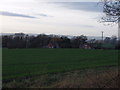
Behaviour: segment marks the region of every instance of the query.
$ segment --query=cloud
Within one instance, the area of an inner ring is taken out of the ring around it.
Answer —
[[[48,17],[48,15],[44,14],[37,14],[37,15],[45,17]]]
[[[96,26],[91,25],[81,24],[74,24],[70,26],[80,27],[89,28],[94,28]]]
[[[78,26],[89,28],[94,28],[94,26],[90,25],[80,25]]]
[[[35,14],[43,17],[52,17],[54,16],[50,16],[46,14],[41,13],[39,14]]]
[[[34,1],[45,2],[89,2],[87,1],[92,2],[99,2],[99,0],[36,0]]]
[[[4,11],[0,11],[0,15],[7,16],[19,17],[26,18],[35,18],[37,17],[27,15],[15,13]]]
[[[59,4],[66,8],[76,10],[88,11],[97,12],[102,12],[102,6],[100,6],[99,7],[98,2],[55,2],[55,4]]]

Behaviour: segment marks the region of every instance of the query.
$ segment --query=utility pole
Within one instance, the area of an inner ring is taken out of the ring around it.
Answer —
[[[103,34],[104,32],[102,30],[102,44],[103,42]]]
[[[118,40],[120,40],[120,15],[118,18]]]
[[[28,41],[29,37],[30,36],[26,35],[26,48],[28,48],[28,47],[29,39]]]
[[[102,46],[101,44],[101,49],[103,49],[103,34],[104,32],[102,30],[102,44],[101,42]]]

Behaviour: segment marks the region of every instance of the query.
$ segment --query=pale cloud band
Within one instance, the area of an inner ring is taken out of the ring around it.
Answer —
[[[98,3],[99,2],[57,2],[54,4],[60,4],[64,7],[69,9],[78,10],[86,11],[91,12],[91,11],[94,12],[102,12],[102,3],[100,7]]]
[[[26,14],[18,14],[18,13],[8,12],[8,11],[0,11],[0,15],[3,15],[3,16],[22,17],[22,18],[37,18],[37,16],[41,16],[41,17],[53,17],[43,13],[39,13],[34,15],[34,16],[26,15]],[[36,15],[38,15],[36,16]]]
[[[28,18],[36,18],[36,17],[23,14],[14,13],[5,11],[0,11],[0,15],[7,16],[19,17]]]
[[[92,2],[99,2],[101,0],[36,0],[34,1],[45,2],[89,2],[87,1]]]

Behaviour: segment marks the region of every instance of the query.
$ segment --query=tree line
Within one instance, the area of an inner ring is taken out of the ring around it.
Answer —
[[[32,36],[21,33],[17,33],[19,34],[11,35],[6,35],[2,36],[2,48],[78,48],[95,49],[120,49],[120,41],[118,41],[116,37],[111,37],[113,38],[106,37],[104,40],[104,41],[92,39],[90,40],[88,40],[87,36],[82,35],[78,36],[75,36],[71,38],[66,37],[68,36],[64,36],[50,35],[40,34],[36,36]]]
[[[8,35],[2,36],[2,47],[5,48],[79,48],[81,44],[82,45],[85,44],[87,39],[87,37],[83,35],[75,37],[71,39],[65,36],[60,36],[62,37],[55,35],[50,36],[52,35],[50,35],[40,34],[36,36],[32,36],[21,34],[22,35],[18,34],[20,35]]]

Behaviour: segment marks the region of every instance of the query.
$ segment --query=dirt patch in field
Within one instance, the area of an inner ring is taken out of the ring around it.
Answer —
[[[78,71],[78,73],[76,72],[72,74],[65,76],[63,80],[59,81],[54,87],[63,88],[117,88],[118,86],[118,79],[119,81],[118,71],[116,70],[106,71],[102,71],[100,72],[92,71],[91,70],[84,73],[85,74],[80,74]]]

